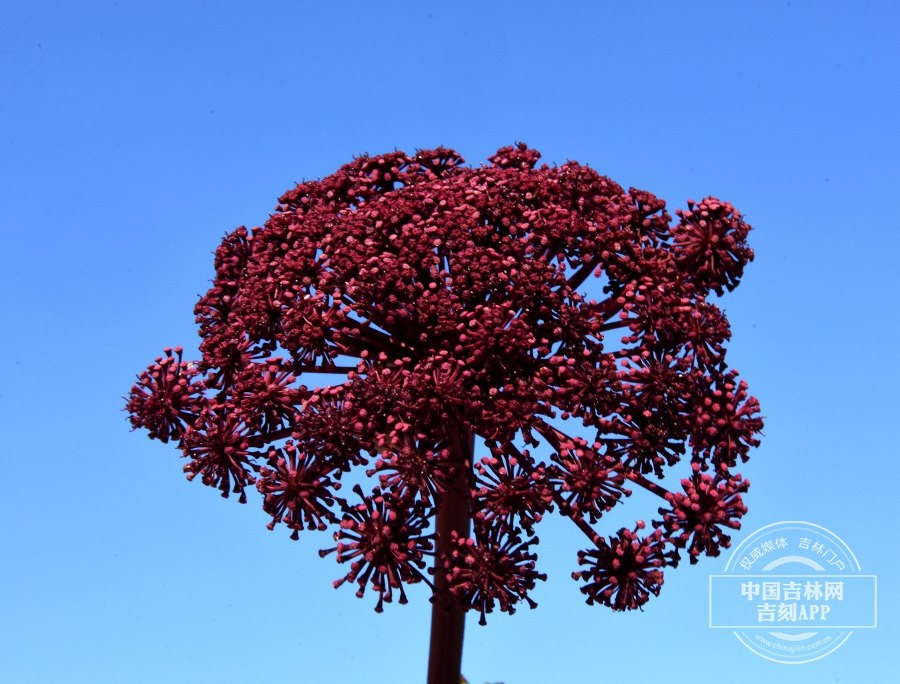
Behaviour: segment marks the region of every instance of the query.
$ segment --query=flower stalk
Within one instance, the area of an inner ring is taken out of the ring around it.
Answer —
[[[434,583],[435,593],[432,600],[432,611],[427,684],[459,684],[460,678],[465,622],[465,610],[449,593],[450,581],[443,565],[444,559],[452,553],[452,541],[454,533],[460,537],[468,537],[470,533],[470,511],[469,476],[474,448],[474,434],[463,432],[453,435],[454,451],[458,456],[454,480],[438,507],[436,517],[436,549],[434,571]]]

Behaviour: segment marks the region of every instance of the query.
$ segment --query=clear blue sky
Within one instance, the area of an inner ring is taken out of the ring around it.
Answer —
[[[0,498],[0,681],[5,683],[358,682],[381,684],[424,681],[430,608],[422,591],[378,616],[350,590],[331,589],[340,567],[314,553],[330,542],[328,535],[269,533],[257,498],[245,507],[183,477],[177,451],[129,430],[120,396],[164,346],[182,344],[192,358],[198,342],[191,309],[212,275],[212,252],[225,230],[261,224],[292,182],[328,174],[359,153],[451,145],[474,164],[519,139],[542,151],[546,162],[586,162],[623,185],[649,189],[676,207],[710,193],[732,202],[755,228],[750,238],[757,255],[738,290],[722,299],[735,332],[728,359],[748,380],[766,415],[766,438],[742,472],[752,481],[744,534],[778,520],[809,520],[847,540],[866,572],[879,575],[879,624],[822,661],[790,668],[749,653],[731,634],[706,627],[707,575],[723,571],[726,556],[666,573],[664,592],[641,613],[622,615],[585,605],[570,576],[581,541],[560,519],[541,524],[541,564],[551,577],[533,593],[541,607],[468,625],[463,671],[473,683],[664,682],[888,682],[898,663],[900,591],[897,515],[900,248],[898,98],[900,6],[895,2],[770,1],[734,2],[168,2],[32,2],[0,2],[0,421],[3,492]],[[653,514],[655,503],[632,499],[610,528]]]

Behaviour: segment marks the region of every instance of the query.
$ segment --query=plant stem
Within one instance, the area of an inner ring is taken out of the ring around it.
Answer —
[[[474,443],[474,434],[463,432],[455,437],[454,451],[458,456],[459,461],[454,479],[454,486],[448,491],[439,505],[436,521],[437,539],[436,543],[434,584],[436,597],[432,609],[431,632],[427,684],[459,684],[464,633],[465,613],[459,605],[452,601],[445,591],[448,585],[444,571],[440,564],[441,552],[450,553],[451,532],[456,531],[459,536],[468,537],[470,529],[470,503],[468,473],[472,466]]]

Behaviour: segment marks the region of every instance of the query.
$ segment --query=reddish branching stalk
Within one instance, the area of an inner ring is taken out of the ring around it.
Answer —
[[[750,227],[730,204],[709,197],[669,216],[664,202],[647,191],[623,188],[579,163],[537,167],[538,153],[520,144],[499,150],[484,167],[470,168],[450,149],[360,157],[321,181],[302,183],[284,195],[263,228],[237,228],[216,249],[214,284],[196,306],[203,358],[191,364],[170,348],[140,375],[126,403],[134,428],[147,427],[150,438],[178,441],[187,475],[243,502],[255,483],[274,527],[283,522],[295,540],[301,532],[336,526],[334,556],[351,569],[335,586],[350,582],[377,594],[376,611],[394,599],[406,602],[405,584],[425,583],[432,589],[433,607],[429,683],[458,684],[465,611],[511,613],[523,602],[533,609],[537,571],[534,529],[549,512],[558,511],[586,534],[590,548],[577,553],[586,601],[619,610],[639,608],[663,585],[663,567],[676,565],[683,549],[694,564],[701,554],[715,556],[731,542],[724,529],[739,529],[748,482],[732,470],[747,459],[762,427],[758,403],[724,359],[729,323],[707,296],[735,288],[754,252],[745,243]],[[625,485],[642,487],[665,502],[648,535],[642,523],[603,537],[597,529],[604,514],[632,493]],[[375,488],[351,502],[339,496],[342,475],[363,467]],[[676,493],[663,486],[664,474],[689,454],[690,470]],[[310,372],[331,377],[330,385],[310,388],[302,382]],[[598,302],[587,294],[598,277],[606,282]],[[478,437],[489,454],[473,453]],[[567,431],[564,420],[582,427]]]

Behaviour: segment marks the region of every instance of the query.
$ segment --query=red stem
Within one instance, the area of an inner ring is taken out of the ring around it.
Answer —
[[[450,553],[451,532],[455,531],[460,537],[468,537],[470,528],[470,505],[468,473],[472,466],[472,456],[474,448],[474,433],[463,433],[456,436],[454,450],[460,456],[453,485],[438,506],[436,525],[435,573],[434,578],[435,597],[432,609],[431,632],[427,684],[459,684],[464,634],[465,612],[446,593],[448,583],[444,572],[440,565],[441,552]]]
[[[594,260],[582,266],[568,279],[567,284],[569,288],[574,290],[582,284],[586,279],[596,268],[600,262],[599,258],[595,258]]]
[[[649,480],[639,473],[630,470],[624,474],[627,478],[651,492],[668,501],[667,496],[670,493],[665,488]]]

